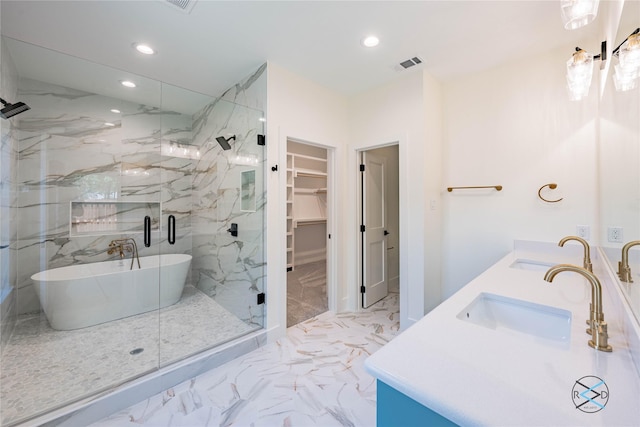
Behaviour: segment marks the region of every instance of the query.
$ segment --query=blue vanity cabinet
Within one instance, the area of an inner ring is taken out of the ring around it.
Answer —
[[[445,418],[381,381],[377,379],[377,427],[452,427],[458,425]]]

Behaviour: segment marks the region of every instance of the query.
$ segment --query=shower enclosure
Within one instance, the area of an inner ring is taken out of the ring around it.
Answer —
[[[264,327],[263,304],[265,206],[264,167],[265,147],[258,142],[263,134],[266,78],[264,66],[219,97],[211,97],[4,37],[2,41],[0,96],[13,102],[22,101],[32,109],[1,122],[0,173],[0,254],[1,260],[0,317],[0,426],[10,426],[94,395]],[[89,316],[103,304],[122,307],[144,300],[146,308],[106,322],[70,330],[55,330],[42,309],[41,298],[53,298],[56,282],[35,289],[34,274],[64,267],[83,266],[82,270],[96,271],[96,264],[114,259],[114,266],[121,260],[122,279],[108,285],[101,272],[90,276],[73,295],[62,295],[62,300],[78,300],[78,316]],[[184,283],[173,283],[166,254],[189,254],[191,258]],[[152,258],[160,262],[151,279],[130,275],[129,268],[137,269],[136,254],[143,265]],[[180,285],[179,300],[161,309],[162,295]],[[223,137],[231,147],[224,151],[215,139]],[[136,88],[122,87],[121,80],[134,81]]]

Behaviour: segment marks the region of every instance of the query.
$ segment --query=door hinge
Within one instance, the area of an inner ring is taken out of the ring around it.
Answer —
[[[360,288],[360,292],[363,293],[367,292],[366,291],[366,289],[364,285],[363,284]]]
[[[360,170],[362,172],[366,171],[365,170],[365,166],[366,165],[362,164],[361,163],[359,171]]]
[[[288,266],[290,267],[287,267],[286,271],[288,272],[293,271],[293,267],[292,266]]]
[[[266,300],[266,296],[265,293],[261,293],[257,294],[257,304],[259,305],[264,304]]]
[[[365,232],[366,230],[366,229],[365,225],[361,225],[360,228],[360,232]]]
[[[262,134],[258,134],[257,137],[257,144],[261,146],[265,146],[266,144],[266,142],[265,135]]]
[[[331,239],[331,234],[328,234],[328,239]]]

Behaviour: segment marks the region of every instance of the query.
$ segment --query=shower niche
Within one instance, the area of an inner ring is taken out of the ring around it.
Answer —
[[[71,201],[69,225],[70,236],[80,236],[122,234],[138,234],[144,232],[144,218],[148,216],[151,220],[151,231],[158,231],[160,227],[160,202],[126,202],[105,200],[107,201]]]

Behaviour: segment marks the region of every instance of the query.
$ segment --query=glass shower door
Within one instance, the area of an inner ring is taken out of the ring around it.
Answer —
[[[160,311],[161,364],[167,364],[239,337],[263,326],[263,305],[258,303],[258,294],[262,293],[264,276],[264,145],[258,145],[258,137],[263,131],[262,113],[224,100],[211,98],[163,85],[163,100],[168,111],[171,99],[188,96],[198,108],[191,111],[191,127],[185,122],[181,132],[176,132],[177,124],[166,126],[163,138],[163,152],[166,164],[181,164],[182,179],[174,172],[164,182],[163,216],[167,223],[167,240],[171,237],[174,216],[177,236],[174,244],[167,243],[165,253],[192,255],[190,274],[179,302]],[[177,197],[176,185],[189,174],[190,180],[190,197]],[[168,289],[175,285],[167,280],[164,272],[174,268],[164,263],[161,288]],[[164,171],[175,171],[176,167],[166,167]]]

